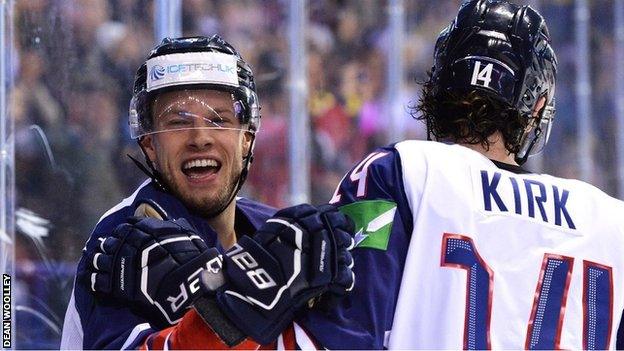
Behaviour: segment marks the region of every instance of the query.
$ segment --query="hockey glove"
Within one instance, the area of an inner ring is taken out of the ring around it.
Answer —
[[[354,276],[351,270],[353,260],[349,251],[353,246],[353,222],[331,206],[323,206],[318,209],[309,205],[300,205],[279,211],[260,228],[253,238],[243,237],[224,256],[223,268],[224,284],[221,275],[208,271],[202,274],[202,285],[216,294],[216,304],[224,315],[245,334],[262,344],[267,344],[273,341],[294,318],[295,312],[301,307],[311,303],[325,292],[341,296],[353,288]],[[196,310],[213,329],[227,344],[228,340],[227,332],[223,333],[219,330],[225,323],[215,320],[214,304],[201,297],[195,304]]]
[[[165,221],[153,218],[141,218],[131,217],[128,222],[120,225],[114,230],[111,236],[101,240],[99,248],[90,260],[90,286],[94,292],[115,297],[127,302],[138,312],[162,327],[176,323],[183,315],[200,292],[199,277],[200,272],[205,269],[220,270],[221,259],[216,249],[209,249],[188,222],[184,219]]]

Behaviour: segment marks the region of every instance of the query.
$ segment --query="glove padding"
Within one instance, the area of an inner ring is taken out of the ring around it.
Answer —
[[[223,272],[226,284],[219,286],[220,275],[210,272],[202,273],[202,285],[209,291],[215,291],[218,307],[242,332],[263,345],[273,341],[294,318],[295,312],[304,305],[309,304],[326,292],[336,296],[344,295],[354,287],[354,276],[351,270],[354,261],[349,251],[353,246],[353,222],[330,205],[317,208],[310,205],[298,205],[278,212],[259,229],[253,238],[244,236],[223,257]],[[195,306],[201,316],[211,312]],[[217,334],[221,334],[218,329],[211,325]],[[210,317],[206,316],[205,320],[210,324]]]
[[[89,260],[88,270],[90,274],[88,283],[93,291],[101,295],[113,296],[126,302],[140,314],[153,321],[155,325],[162,327],[173,324],[180,320],[193,301],[201,292],[199,281],[200,272],[205,269],[220,270],[221,258],[215,248],[209,249],[191,225],[184,219],[165,221],[153,218],[144,218],[130,217],[127,222],[116,227],[111,236],[100,240],[99,248]]]

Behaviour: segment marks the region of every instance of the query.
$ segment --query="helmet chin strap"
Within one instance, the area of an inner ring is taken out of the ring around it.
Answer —
[[[514,158],[517,164],[521,166],[527,161],[531,153],[531,151],[535,145],[540,136],[542,132],[542,131],[538,124],[534,131],[534,136],[526,149],[526,151],[520,156],[519,157],[517,153]]]
[[[149,177],[151,178],[154,183],[160,190],[165,192],[169,192],[165,182],[164,182],[161,174],[157,171],[140,142],[140,139],[137,139],[137,142],[144,156],[147,167],[139,161],[135,159],[135,158],[128,154],[127,155],[135,164],[137,167]]]

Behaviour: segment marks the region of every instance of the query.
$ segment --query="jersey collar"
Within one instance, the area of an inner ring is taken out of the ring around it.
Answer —
[[[528,174],[533,173],[527,170],[526,170],[519,166],[501,162],[495,160],[491,160],[498,168],[512,172],[518,174]]]

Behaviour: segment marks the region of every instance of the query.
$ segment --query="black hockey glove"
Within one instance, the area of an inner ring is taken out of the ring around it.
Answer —
[[[323,206],[318,209],[309,205],[300,205],[279,211],[260,228],[253,238],[243,237],[223,257],[223,276],[207,270],[202,276],[202,285],[216,295],[216,304],[207,297],[200,298],[195,304],[195,309],[212,328],[228,344],[233,344],[237,340],[231,338],[231,326],[219,318],[219,313],[214,310],[215,306],[245,334],[261,344],[267,344],[273,341],[294,318],[295,312],[306,304],[310,306],[326,292],[332,295],[344,295],[354,287],[354,276],[351,270],[353,260],[349,251],[353,246],[353,224],[351,220],[339,212],[332,206]]]
[[[200,272],[205,269],[219,271],[221,266],[221,258],[215,248],[209,249],[189,223],[184,219],[165,221],[153,218],[144,218],[130,217],[128,222],[120,225],[113,231],[112,236],[100,240],[99,250],[90,258],[89,266],[90,274],[88,283],[93,291],[102,295],[112,296],[130,303],[131,307],[161,327],[176,323],[191,305],[193,300],[201,293],[199,282]]]

